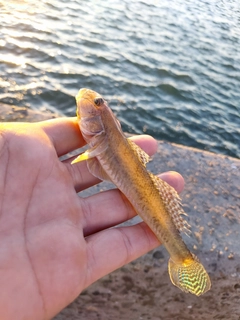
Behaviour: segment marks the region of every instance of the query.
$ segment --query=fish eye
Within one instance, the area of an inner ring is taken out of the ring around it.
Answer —
[[[98,106],[102,105],[104,103],[104,99],[100,97],[94,99],[94,103]]]

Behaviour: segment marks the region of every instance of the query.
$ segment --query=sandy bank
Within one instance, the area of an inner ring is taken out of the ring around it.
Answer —
[[[188,221],[192,227],[192,237],[185,237],[186,241],[191,249],[201,260],[209,272],[212,282],[212,289],[203,296],[198,298],[182,292],[171,284],[167,270],[168,255],[164,248],[160,247],[137,260],[118,270],[98,281],[82,293],[73,303],[53,319],[58,320],[73,319],[90,320],[99,319],[103,320],[110,319],[122,320],[127,319],[149,319],[153,320],[162,319],[240,319],[240,256],[239,252],[240,234],[240,161],[236,159],[190,148],[159,141],[159,150],[147,168],[154,173],[171,170],[179,171],[185,178],[186,186],[182,196],[184,207],[189,216]],[[38,121],[58,116],[50,113],[44,114],[6,105],[0,105],[0,121]],[[87,196],[110,187],[107,183],[103,183],[84,192],[80,196]]]

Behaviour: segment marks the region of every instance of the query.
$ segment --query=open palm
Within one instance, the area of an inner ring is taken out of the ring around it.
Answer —
[[[159,245],[158,241],[149,229],[144,223],[128,227],[110,228],[134,216],[135,212],[124,196],[117,190],[108,191],[83,199],[76,194],[99,181],[89,173],[84,162],[72,166],[69,160],[61,162],[59,157],[85,144],[78,128],[76,118],[64,118],[32,124],[20,123],[0,123],[0,288],[0,301],[1,319],[50,319],[63,308],[76,298],[82,290],[101,277],[127,263]],[[146,136],[135,137],[135,142],[151,155],[156,151],[156,143],[153,138]],[[179,174],[171,172],[163,174],[162,178],[174,186],[180,192],[183,187],[183,179]]]

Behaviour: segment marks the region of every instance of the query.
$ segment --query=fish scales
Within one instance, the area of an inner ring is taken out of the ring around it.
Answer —
[[[176,229],[172,219],[166,211],[162,201],[151,177],[147,171],[135,157],[129,144],[126,139],[121,143],[116,143],[118,131],[114,132],[111,130],[110,134],[115,136],[116,140],[112,144],[110,141],[108,148],[98,156],[99,161],[101,162],[102,166],[106,171],[110,170],[111,180],[127,197],[137,212],[154,230],[154,232],[158,234],[161,241],[167,246],[168,239],[172,238],[173,233],[176,233],[177,237],[180,236],[175,231]],[[157,215],[150,214],[150,212],[158,212]],[[174,249],[172,245],[168,251],[173,251]],[[119,159],[119,154],[124,155],[124,157]],[[181,252],[186,249],[183,243],[181,243],[184,247]],[[176,242],[178,248],[180,243]],[[112,152],[117,149],[118,152]],[[132,166],[128,166],[130,162]],[[122,170],[118,170],[120,166]],[[165,228],[160,227],[165,225]],[[168,229],[166,226],[167,223]]]
[[[168,267],[170,278],[172,283],[184,291],[189,292],[198,296],[206,292],[210,289],[211,285],[210,279],[204,267],[194,255],[189,250],[182,239],[179,230],[188,229],[188,224],[183,220],[181,216],[184,212],[181,206],[179,197],[174,189],[161,179],[148,172],[145,166],[149,159],[145,152],[124,136],[119,123],[104,99],[97,93],[89,89],[81,89],[76,97],[77,103],[77,113],[79,120],[80,129],[85,140],[89,145],[89,149],[74,160],[73,163],[85,160],[91,173],[100,179],[112,181],[128,199],[136,211],[148,225],[159,239],[165,246],[170,255]]]

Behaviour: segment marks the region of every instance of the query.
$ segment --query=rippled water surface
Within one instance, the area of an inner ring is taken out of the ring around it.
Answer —
[[[156,138],[234,156],[240,158],[240,2],[236,0],[185,1],[181,0],[141,1],[114,0],[110,1],[84,0],[42,0],[38,1],[26,0],[0,0],[0,101],[39,110],[49,109],[69,115],[75,115],[75,104],[74,97],[80,87],[89,87],[104,95],[119,118],[125,131],[151,134]]]

